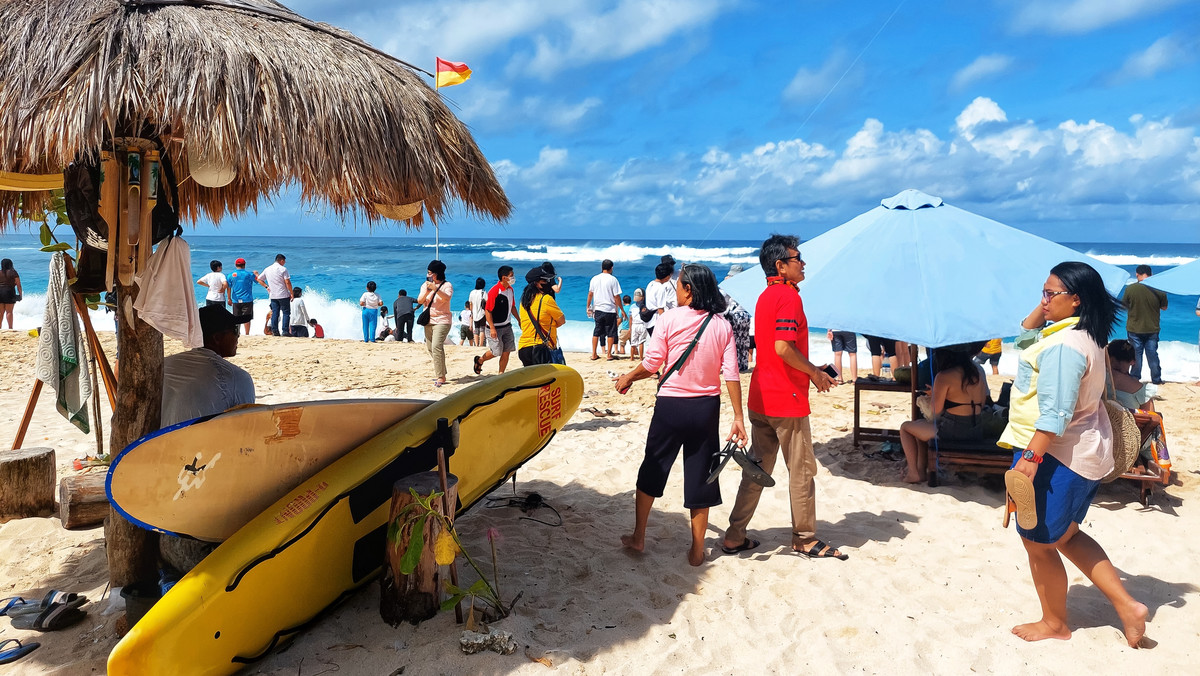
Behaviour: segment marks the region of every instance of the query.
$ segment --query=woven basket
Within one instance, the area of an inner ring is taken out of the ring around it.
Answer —
[[[1103,403],[1110,420],[1112,430],[1114,467],[1111,473],[1103,479],[1104,483],[1113,481],[1128,471],[1133,465],[1139,455],[1141,444],[1141,434],[1133,414],[1114,400],[1104,398]]]

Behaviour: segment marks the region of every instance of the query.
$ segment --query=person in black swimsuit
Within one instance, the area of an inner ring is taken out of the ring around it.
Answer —
[[[13,329],[13,314],[15,303],[21,300],[22,290],[19,274],[15,270],[11,259],[5,258],[0,261],[0,321],[7,320],[8,328]]]
[[[930,393],[934,420],[907,421],[901,425],[900,436],[907,462],[903,482],[915,483],[925,480],[928,464],[928,442],[935,437],[943,441],[975,441],[983,439],[982,409],[989,396],[989,388],[983,368],[973,362],[973,356],[982,348],[982,343],[941,348],[934,351],[934,360],[937,373]]]

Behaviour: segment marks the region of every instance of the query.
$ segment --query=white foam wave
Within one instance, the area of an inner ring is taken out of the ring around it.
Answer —
[[[1181,265],[1195,261],[1196,257],[1182,256],[1170,256],[1154,255],[1142,256],[1130,254],[1099,254],[1088,251],[1087,255],[1109,264],[1121,266],[1134,266],[1142,264],[1150,265],[1154,268],[1167,268]]]
[[[597,247],[584,245],[580,246],[547,245],[533,246],[520,250],[499,250],[491,252],[493,257],[503,260],[527,261],[598,262],[607,258],[616,262],[639,262],[648,257],[658,258],[669,253],[681,262],[702,262],[726,264],[758,264],[757,247],[703,248],[667,245],[651,247],[623,242],[619,244]]]

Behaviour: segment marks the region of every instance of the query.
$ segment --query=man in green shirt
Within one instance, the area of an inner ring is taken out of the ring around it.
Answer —
[[[1160,312],[1167,309],[1167,295],[1162,291],[1148,287],[1142,283],[1153,274],[1151,268],[1145,264],[1137,266],[1135,271],[1137,282],[1125,288],[1122,300],[1127,312],[1127,336],[1135,351],[1136,360],[1133,366],[1132,375],[1140,380],[1144,350],[1152,382],[1156,384],[1162,384],[1160,363],[1157,351],[1160,327]]]

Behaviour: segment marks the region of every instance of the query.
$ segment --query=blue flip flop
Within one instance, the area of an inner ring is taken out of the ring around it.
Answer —
[[[23,645],[19,640],[14,638],[5,640],[0,643],[0,664],[7,664],[18,660],[40,647],[40,643],[36,642],[31,642]],[[17,647],[13,648],[4,648],[11,643],[16,643]]]
[[[4,602],[3,606],[0,610],[0,616],[6,616],[12,611],[18,611],[26,607],[35,607],[39,605],[37,601],[30,601],[18,596],[0,600],[0,602]]]

